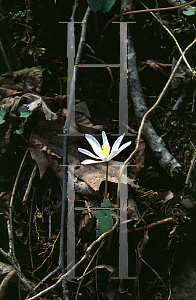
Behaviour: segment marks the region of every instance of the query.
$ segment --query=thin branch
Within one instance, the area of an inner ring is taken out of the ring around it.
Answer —
[[[87,272],[95,257],[103,245],[104,243],[104,241],[102,241],[101,245],[100,245],[94,254],[86,268],[81,278],[77,291],[76,295],[75,300],[77,300],[79,291],[83,280],[85,275]]]
[[[101,38],[103,38],[105,30],[106,30],[110,23],[111,23],[115,20],[123,16],[134,14],[150,12],[153,12],[164,11],[178,9],[194,3],[196,2],[196,0],[194,0],[192,1],[178,6],[172,7],[161,8],[149,9],[143,10],[131,11],[120,14],[114,17],[108,21],[104,28],[102,32]]]
[[[196,159],[196,153],[195,151],[194,156],[191,162],[191,163],[187,176],[185,183],[186,184],[188,185],[189,183],[190,178],[193,167]]]
[[[24,196],[22,202],[23,205],[25,205],[29,195],[33,182],[34,179],[36,174],[37,168],[37,163],[35,163],[34,167],[29,180]]]
[[[178,48],[181,55],[185,63],[193,75],[194,73],[195,75],[195,70],[192,68],[191,67],[183,53],[180,46],[178,42],[174,36],[171,32],[162,22],[151,10],[150,12],[153,16],[162,26],[169,34],[173,39],[177,46],[177,48]],[[140,2],[146,9],[150,9],[147,6],[140,1]]]
[[[73,22],[74,22],[75,14],[76,10],[78,6],[78,0],[75,0],[75,1],[72,13],[70,20]]]

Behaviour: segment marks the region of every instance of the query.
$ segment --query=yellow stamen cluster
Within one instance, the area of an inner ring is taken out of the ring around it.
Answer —
[[[110,147],[107,147],[109,146],[105,144],[103,145],[102,146],[102,154],[104,157],[108,157],[110,151]]]

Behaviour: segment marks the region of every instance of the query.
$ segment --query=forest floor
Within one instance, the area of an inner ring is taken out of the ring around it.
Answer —
[[[0,55],[0,232],[0,276],[3,280],[3,264],[12,264],[4,255],[10,251],[9,244],[7,222],[10,218],[10,200],[13,199],[12,212],[13,234],[16,257],[22,271],[33,288],[37,284],[58,266],[59,253],[62,188],[63,181],[62,174],[63,139],[62,134],[67,112],[67,83],[68,79],[67,36],[67,24],[58,23],[62,21],[69,21],[73,10],[74,1],[53,0],[9,1],[2,0],[0,4],[0,21],[1,45],[7,56]],[[70,299],[139,299],[143,300],[196,299],[195,274],[196,267],[195,252],[196,248],[195,223],[195,211],[196,166],[195,162],[196,140],[195,78],[191,78],[183,62],[161,102],[149,116],[156,133],[163,139],[167,149],[181,166],[177,176],[171,176],[161,167],[144,136],[140,139],[140,145],[127,170],[129,180],[128,189],[128,220],[127,226],[128,252],[128,275],[132,277],[139,276],[139,282],[133,279],[110,279],[111,275],[118,274],[119,264],[119,231],[115,229],[109,251],[107,238],[88,270],[94,269],[85,277],[80,286],[76,279],[67,283]],[[81,136],[69,139],[68,154],[69,164],[77,165],[74,176],[75,184],[75,207],[99,207],[104,199],[105,164],[95,164],[89,167],[78,166],[86,157],[78,151],[79,147],[93,151],[84,138],[84,133],[93,134],[100,143],[102,130],[106,132],[110,145],[114,143],[119,132],[119,68],[83,67],[78,70],[75,95],[76,127]],[[148,109],[154,105],[168,80],[174,65],[174,58],[179,60],[180,54],[176,45],[172,38],[150,13],[134,15],[136,23],[131,25],[133,35],[139,78]],[[105,33],[103,43],[100,50],[99,37],[105,25],[111,18],[120,13],[120,0],[117,1],[108,13],[91,13],[88,21],[86,40],[81,59],[81,64],[99,64],[100,60],[106,64],[119,64],[119,24],[110,24]],[[195,14],[185,15],[182,10],[175,10],[156,13],[174,35],[183,50],[195,39]],[[75,260],[79,261],[88,247],[96,238],[96,220],[93,211],[87,213],[77,210],[75,214]],[[123,143],[131,140],[132,144],[115,157],[115,162],[124,162],[135,148],[137,135],[139,128],[132,99],[129,94],[128,99],[128,132],[123,139]],[[5,291],[4,300],[26,299],[29,290],[21,284],[21,296],[18,291],[20,287],[16,275]],[[109,170],[108,192],[111,207],[116,205],[118,173]],[[80,0],[74,19],[81,22],[87,8],[86,1]],[[81,277],[98,246],[76,270],[76,276]],[[55,290],[46,294],[43,299],[62,299],[62,291],[59,285]],[[192,68],[196,67],[195,44],[188,53],[187,58]],[[81,23],[75,25],[75,36],[76,54],[81,32]],[[183,95],[183,100],[178,110],[172,110],[178,99]],[[57,275],[44,284],[43,289],[57,281]],[[161,0],[157,7],[167,7],[170,3]],[[133,9],[140,10],[144,7],[138,2]],[[65,239],[74,238],[74,234],[68,232]],[[156,3],[149,1],[148,6],[154,8]],[[147,236],[149,242],[142,246]],[[17,178],[20,166],[23,170]],[[137,273],[142,261],[141,272]]]

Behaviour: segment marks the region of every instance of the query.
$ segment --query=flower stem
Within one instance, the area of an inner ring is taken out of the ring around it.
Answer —
[[[104,198],[107,199],[107,190],[108,176],[108,163],[110,162],[106,162],[106,175],[105,188],[105,194]]]

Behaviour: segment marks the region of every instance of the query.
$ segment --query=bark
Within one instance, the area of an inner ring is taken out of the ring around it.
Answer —
[[[134,105],[136,118],[139,126],[143,117],[148,110],[145,100],[140,82],[138,75],[136,61],[136,54],[134,49],[134,45],[132,39],[130,27],[128,27],[128,77],[129,83],[128,81],[130,95],[132,99]],[[142,133],[145,139],[148,143],[155,158],[163,169],[172,177],[180,172],[181,166],[173,156],[169,152],[166,148],[164,142],[161,137],[158,136],[153,127],[149,118],[147,118],[143,128]]]

